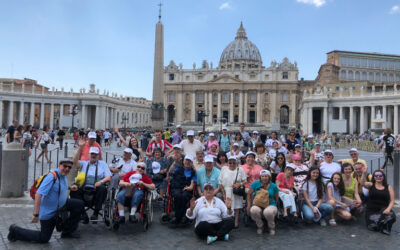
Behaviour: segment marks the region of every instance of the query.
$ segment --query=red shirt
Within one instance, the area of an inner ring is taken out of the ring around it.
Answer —
[[[149,144],[146,151],[148,153],[153,153],[154,148],[158,147],[159,148],[163,151],[161,152],[165,152],[173,147],[170,143],[165,140],[161,140],[160,142],[152,141]]]
[[[279,173],[276,178],[276,180],[279,180],[280,182],[279,188],[292,190],[292,189],[294,185],[294,176],[292,176],[289,180],[285,178],[284,173]]]
[[[135,171],[131,171],[127,173],[123,176],[122,180],[125,182],[128,182],[129,184],[130,180],[129,179],[131,175],[138,173]],[[143,174],[142,177],[141,181],[146,184],[153,184],[153,183],[150,177],[149,177],[145,174]],[[145,189],[144,185],[140,185],[139,188],[141,189]]]
[[[82,149],[81,154],[80,160],[83,161],[89,161],[90,157],[89,156],[89,151],[91,147],[95,147],[99,148],[100,155],[99,156],[100,158],[98,159],[102,159],[102,153],[100,145],[96,142],[92,143],[94,144],[90,146],[88,142],[89,141],[87,141]]]
[[[263,170],[264,169],[260,166],[256,164],[255,163],[251,169],[250,168],[247,164],[245,164],[239,167],[243,168],[246,174],[247,178],[247,182],[245,183],[245,187],[248,188],[250,188],[250,185],[255,181],[259,180],[260,175],[259,174],[261,170]]]

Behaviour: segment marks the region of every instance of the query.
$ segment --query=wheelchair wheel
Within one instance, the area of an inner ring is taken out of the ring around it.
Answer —
[[[150,217],[146,214],[143,214],[143,219],[142,217],[143,221],[143,231],[146,232],[148,230],[149,226],[149,218],[147,217]]]
[[[245,227],[248,227],[250,224],[250,218],[245,211],[243,215],[243,220]]]
[[[106,225],[109,230],[116,231],[119,229],[117,205],[117,201],[114,199],[113,198],[110,202],[110,204],[108,207],[107,211],[104,212],[106,220]]]
[[[161,224],[165,224],[169,223],[170,220],[170,216],[168,214],[164,213],[163,213],[160,218],[160,222]]]

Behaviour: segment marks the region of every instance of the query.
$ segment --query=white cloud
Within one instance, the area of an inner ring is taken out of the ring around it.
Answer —
[[[220,10],[229,9],[231,8],[231,4],[230,6],[229,2],[225,2],[221,4],[219,8]]]
[[[395,14],[400,12],[400,6],[398,5],[396,5],[392,7],[389,13],[391,14]]]
[[[320,7],[326,4],[326,0],[296,0],[297,2],[307,4],[313,5],[317,7]]]

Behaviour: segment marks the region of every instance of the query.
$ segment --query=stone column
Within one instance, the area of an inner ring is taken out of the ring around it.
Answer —
[[[386,105],[382,105],[382,117],[384,121],[383,125],[383,129],[384,127],[386,130],[387,126],[387,107]]]
[[[312,107],[309,107],[308,110],[308,125],[307,134],[311,134],[313,131],[313,114],[312,114],[313,112]]]
[[[3,127],[3,102],[4,101],[0,100],[0,128]]]
[[[217,118],[219,122],[222,117],[222,107],[221,96],[221,92],[218,92],[217,95],[218,99],[216,100],[218,101],[217,106]]]
[[[398,105],[396,104],[394,104],[394,121],[393,134],[396,135],[398,134],[399,121],[398,116]]]
[[[86,105],[82,104],[81,111],[80,127],[86,129],[87,129],[86,123],[87,117],[87,112],[86,108],[87,109]]]
[[[261,99],[262,95],[261,96],[261,91],[258,91],[257,94],[257,111],[256,118],[257,116],[256,123],[261,123],[262,121],[262,103]]]
[[[277,95],[276,91],[273,91],[271,97],[271,113],[270,120],[272,124],[276,124],[277,122],[276,112],[277,106],[276,108],[277,99]]]
[[[209,114],[208,119],[209,117],[209,124],[212,124],[213,122],[213,111],[212,113],[213,109],[213,92],[209,92],[208,99],[209,97]]]
[[[196,101],[195,99],[196,95],[194,91],[192,94],[192,108],[191,117],[191,121],[194,122],[196,121]]]
[[[64,108],[64,104],[60,104],[59,111],[60,109],[59,114],[59,125],[58,123],[59,128],[62,128],[63,126],[62,121],[64,114],[63,110]]]
[[[239,123],[244,122],[243,119],[243,107],[244,109],[243,104],[243,91],[240,91],[239,96]]]
[[[50,112],[50,129],[53,129],[54,127],[54,105],[55,104],[51,103]]]
[[[9,110],[8,117],[8,121],[6,125],[7,126],[11,125],[11,124],[13,120],[13,114],[14,110],[13,109],[14,103],[13,101],[9,101]]]
[[[290,118],[289,123],[294,124],[296,124],[296,115],[297,111],[296,106],[297,108],[296,101],[296,94],[292,94],[291,97],[290,101],[291,103]]]
[[[182,123],[183,119],[183,94],[182,92],[178,92],[177,107],[178,105],[177,110],[177,122],[178,124]]]
[[[233,123],[234,121],[234,92],[232,91],[230,95],[230,106],[229,123]]]
[[[375,106],[371,106],[371,123],[370,128],[375,128],[375,123],[373,121],[375,118]]]
[[[323,128],[327,134],[329,133],[328,128],[328,109],[327,107],[323,107]]]
[[[93,129],[99,129],[101,127],[100,122],[101,116],[100,111],[101,113],[101,107],[98,105],[96,105],[95,114],[95,128]]]
[[[30,104],[30,118],[29,122],[33,127],[34,123],[34,119],[35,107],[35,103],[33,102],[31,103]]]
[[[204,92],[204,97],[203,95],[204,99],[204,110],[207,114],[209,112],[208,107],[208,93],[206,92]],[[209,119],[209,117],[207,116],[202,118],[205,119],[205,123],[208,123]]]
[[[19,118],[19,122],[20,124],[24,124],[24,103],[22,100],[20,103]]]
[[[351,105],[349,108],[349,131],[350,129],[349,133],[352,134],[354,133],[354,122],[353,115],[354,109]]]
[[[244,93],[244,101],[243,120],[244,120],[243,122],[247,124],[248,122],[248,93],[246,90]]]
[[[40,119],[40,126],[39,124],[40,129],[43,129],[44,125],[44,107],[45,103],[42,102],[41,104]],[[42,88],[44,89],[43,86]]]
[[[364,109],[364,106],[360,106],[360,133],[362,134],[365,130],[365,126],[364,122],[365,124],[364,111],[365,113]]]
[[[344,108],[343,107],[339,107],[339,120],[343,120],[343,110]]]

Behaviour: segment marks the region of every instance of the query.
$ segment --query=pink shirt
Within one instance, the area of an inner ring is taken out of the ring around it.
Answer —
[[[219,144],[217,140],[213,140],[215,141],[210,142],[212,141],[207,141],[207,153],[210,154],[211,152],[211,147],[212,145],[216,145],[218,148]]]
[[[284,173],[279,173],[276,178],[276,180],[279,180],[280,182],[279,188],[283,189],[287,189],[292,190],[292,189],[294,186],[294,176],[292,176],[289,180],[285,178]]]
[[[245,172],[247,177],[247,181],[245,185],[246,188],[250,188],[250,185],[255,181],[259,180],[260,175],[259,175],[261,170],[263,170],[263,168],[259,165],[254,164],[253,167],[250,168],[247,163],[243,165],[239,166],[244,169]]]

